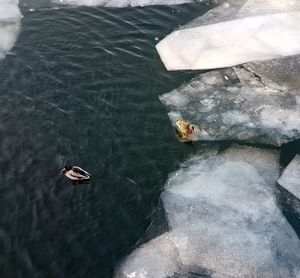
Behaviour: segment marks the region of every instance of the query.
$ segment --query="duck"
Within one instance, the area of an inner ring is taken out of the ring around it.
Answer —
[[[84,182],[89,181],[91,177],[91,174],[81,168],[77,166],[66,166],[62,169],[61,173],[62,173],[68,178],[71,180],[77,185]]]
[[[195,134],[195,126],[181,119],[180,119],[176,121],[177,131],[176,137],[179,141],[187,143],[192,141],[192,139]]]

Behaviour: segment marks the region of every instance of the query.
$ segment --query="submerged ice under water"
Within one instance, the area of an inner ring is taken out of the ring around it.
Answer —
[[[189,273],[211,277],[300,277],[300,241],[294,231],[283,216],[276,203],[275,190],[276,181],[279,175],[279,159],[277,151],[234,145],[225,151],[217,154],[215,149],[206,150],[183,163],[179,170],[170,176],[165,191],[162,195],[163,204],[166,212],[170,231],[144,244],[131,254],[123,263],[117,273],[115,277],[154,277],[158,278],[173,277],[189,277]]]

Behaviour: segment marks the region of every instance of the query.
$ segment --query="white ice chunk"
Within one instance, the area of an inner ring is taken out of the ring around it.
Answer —
[[[1,0],[0,3],[0,60],[4,58],[7,53],[11,50],[17,39],[18,33],[19,35],[21,14],[19,9],[17,0]]]
[[[278,181],[278,183],[295,196],[300,200],[300,155],[296,155],[296,156],[289,165],[288,165],[283,174]]]
[[[239,12],[238,17],[252,16],[255,15],[269,14],[273,13],[284,12],[300,10],[300,2],[297,0],[247,0],[246,2],[241,8]]]
[[[203,15],[197,18],[180,28],[181,29],[196,27],[212,24],[223,22],[246,17],[276,13],[300,11],[300,2],[295,0],[226,0],[224,4],[223,1],[217,1],[218,5]]]
[[[17,39],[17,37],[19,33],[19,24],[12,24],[1,26],[1,22],[0,25],[0,60],[4,58],[7,53],[11,50],[15,43]]]
[[[21,13],[19,9],[17,0],[1,0],[0,3],[0,23],[3,22],[14,22],[20,20],[21,16]]]
[[[238,140],[253,143],[269,144],[279,146],[283,144],[300,138],[300,97],[298,91],[283,88],[277,89],[266,86],[255,76],[251,72],[244,68],[236,68],[223,70],[213,71],[200,75],[181,87],[170,92],[160,96],[160,100],[170,109],[170,115],[180,115],[181,118],[196,126],[197,132],[194,137],[194,140],[206,141],[225,140]],[[171,123],[175,126],[176,117],[170,117]]]
[[[277,206],[275,194],[275,186],[279,171],[279,159],[277,151],[246,147],[236,145],[215,157],[212,153],[196,155],[184,163],[178,171],[171,175],[168,181],[162,199],[171,231],[143,245],[131,254],[122,264],[115,277],[218,277],[300,277],[300,242],[296,234],[286,220]]]
[[[209,69],[227,67],[251,61],[263,60],[286,56],[296,55],[300,53],[300,12],[292,12],[288,13],[283,13],[243,18],[220,23],[180,30],[174,32],[158,43],[156,47],[163,62],[168,70]]]

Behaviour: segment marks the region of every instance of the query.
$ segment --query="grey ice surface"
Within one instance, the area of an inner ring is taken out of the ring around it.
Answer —
[[[238,68],[213,71],[200,75],[181,87],[163,95],[159,99],[168,107],[170,120],[175,127],[175,121],[181,118],[195,125],[196,129],[194,140],[209,141],[229,140],[244,141],[250,143],[258,143],[279,146],[290,141],[300,138],[300,96],[299,91],[275,88],[264,85],[259,78],[243,67]]]
[[[162,195],[163,204],[167,215],[170,231],[139,247],[124,260],[117,271],[115,277],[153,278],[182,277],[259,277],[275,278],[300,277],[300,244],[299,239],[277,206],[274,191],[279,172],[279,160],[277,151],[233,145],[230,149],[218,154],[213,150],[195,155],[183,163],[179,169],[169,177],[165,191]]]
[[[296,156],[287,167],[282,175],[278,181],[278,183],[295,196],[300,200],[300,155],[296,155]]]
[[[300,90],[300,56],[296,54],[296,56],[280,58],[266,61],[254,62],[247,63],[243,65],[246,68],[254,73],[260,77],[262,82],[269,87],[280,88],[291,90]]]

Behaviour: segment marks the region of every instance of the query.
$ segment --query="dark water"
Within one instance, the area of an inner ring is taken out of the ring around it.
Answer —
[[[180,162],[193,151],[191,146],[183,145],[176,141],[164,108],[158,99],[158,95],[177,87],[197,73],[187,72],[166,72],[155,50],[156,37],[160,39],[177,27],[191,20],[205,11],[209,7],[194,4],[177,7],[156,7],[119,9],[85,8],[29,11],[24,8],[21,32],[12,54],[0,63],[0,214],[0,277],[111,277],[116,264],[142,240],[157,211],[159,197],[168,173],[174,171]],[[58,172],[67,163],[79,165],[93,174],[92,184],[76,188]]]

